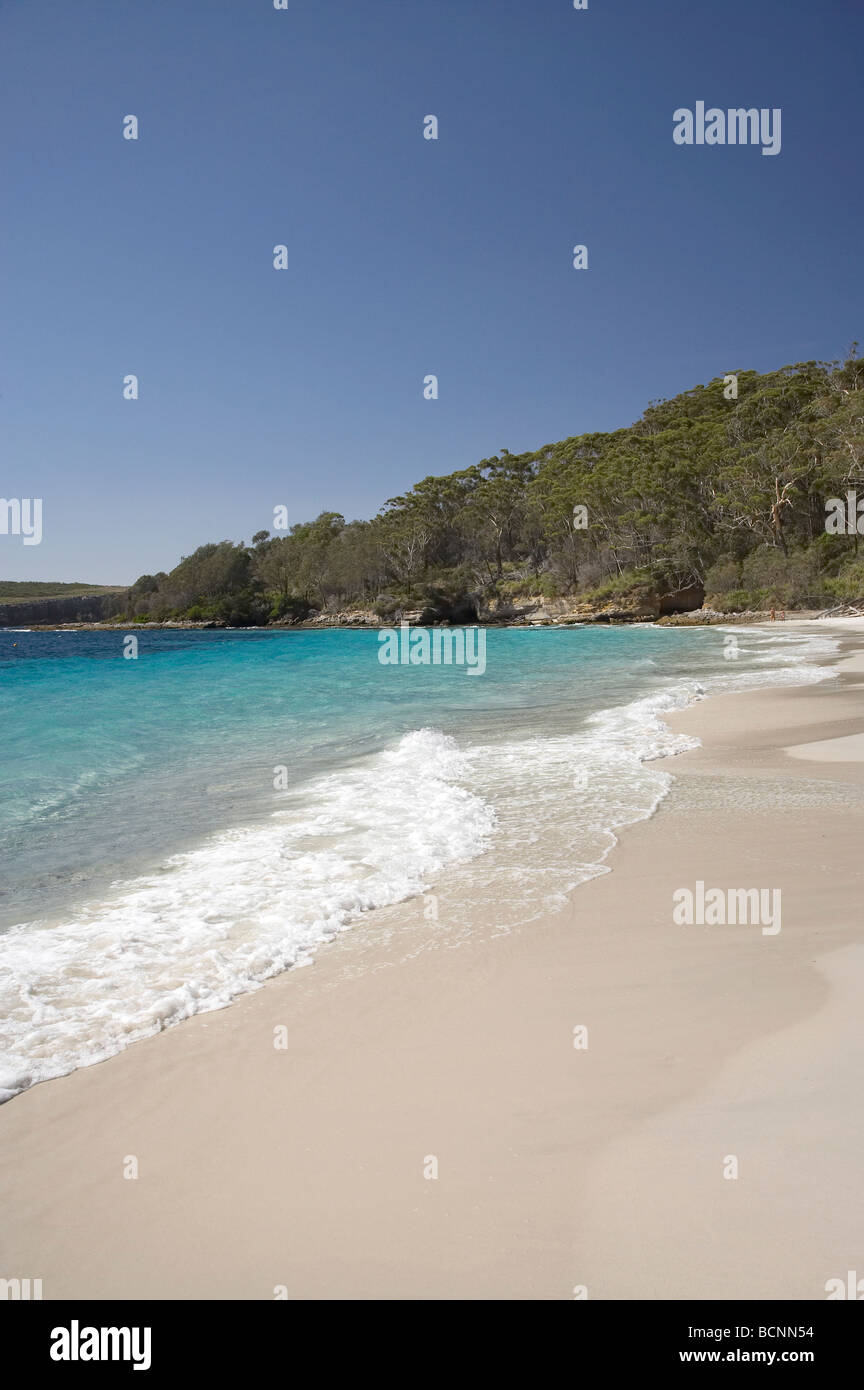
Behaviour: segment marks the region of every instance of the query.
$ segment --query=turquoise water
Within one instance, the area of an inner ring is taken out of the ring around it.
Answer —
[[[489,630],[482,676],[456,666],[382,666],[377,633],[361,631],[141,631],[137,661],[123,658],[124,633],[0,633],[0,703],[5,749],[0,771],[0,843],[4,867],[0,904],[0,997],[4,1095],[117,1051],[132,1040],[202,1010],[223,1006],[274,973],[309,959],[322,944],[372,910],[434,888],[468,921],[472,906],[500,900],[503,929],[556,905],[575,884],[601,871],[616,828],[651,813],[668,785],[668,772],[652,760],[681,746],[658,716],[711,690],[818,677],[815,661],[833,648],[829,639],[750,629],[739,633],[737,659],[730,660],[724,630],[643,627]]]

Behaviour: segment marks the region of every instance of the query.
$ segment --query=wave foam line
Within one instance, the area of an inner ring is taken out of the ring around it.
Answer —
[[[481,852],[496,823],[493,811],[463,785],[471,764],[451,737],[426,728],[405,735],[397,745],[359,766],[325,776],[284,798],[286,803],[267,824],[220,833],[193,851],[170,858],[158,871],[114,887],[109,900],[91,904],[61,923],[25,922],[0,938],[0,1039],[5,1061],[0,1077],[0,1101],[35,1083],[107,1058],[132,1043],[198,1013],[219,1009],[273,975],[309,961],[313,950],[352,924],[360,914],[421,893],[429,876]]]

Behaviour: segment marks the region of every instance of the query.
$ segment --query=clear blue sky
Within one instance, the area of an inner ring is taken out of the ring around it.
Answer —
[[[861,71],[864,13],[860,0],[595,0],[581,13],[567,0],[290,0],[286,13],[258,0],[0,0],[0,116],[3,196],[0,496],[44,498],[44,541],[37,547],[0,535],[0,578],[123,582],[171,566],[205,540],[250,538],[283,502],[297,521],[329,508],[362,518],[424,476],[464,467],[504,447],[520,452],[572,434],[630,424],[649,402],[730,371],[840,355],[862,332]],[[772,159],[756,148],[675,146],[672,112],[696,104],[783,108],[782,153]],[[123,401],[122,378],[140,376],[140,400]],[[438,143],[421,138],[424,115],[440,118]],[[589,246],[589,271],[571,268],[575,243]],[[274,244],[289,246],[290,270],[272,269]],[[140,117],[139,141],[122,139],[124,115]],[[440,399],[423,400],[425,374],[439,375]]]

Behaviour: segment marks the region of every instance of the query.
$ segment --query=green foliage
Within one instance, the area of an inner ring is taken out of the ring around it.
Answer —
[[[121,594],[122,590],[115,586],[102,586],[71,582],[65,583],[60,582],[0,581],[0,601],[4,605],[39,600],[85,596],[107,596]]]
[[[829,593],[839,601],[861,601],[864,596],[864,556],[847,565],[838,577],[828,580],[826,586]]]
[[[519,456],[504,451],[458,472],[425,478],[404,494],[390,499],[373,520],[347,522],[338,512],[326,512],[279,535],[256,532],[249,547],[224,541],[199,547],[169,574],[142,576],[116,604],[129,618],[192,614],[235,624],[298,620],[315,610],[371,606],[385,619],[401,608],[561,595],[604,601],[657,588],[669,592],[704,582],[707,601],[718,608],[812,605],[830,597],[864,598],[857,537],[825,535],[825,502],[856,486],[864,493],[864,364],[854,351],[846,362],[806,362],[764,374],[740,370],[737,399],[726,399],[722,377],[649,407],[635,425],[612,432],[581,434]]]
[[[761,607],[756,596],[744,589],[737,589],[720,596],[712,596],[710,602],[706,597],[706,605],[718,612],[729,612],[733,613],[751,611],[760,611]]]
[[[279,594],[276,598],[269,612],[269,617],[272,621],[285,622],[300,622],[306,619],[313,610],[308,600],[298,596],[287,596]]]
[[[761,610],[771,608],[804,609],[827,606],[833,591],[820,562],[821,544],[784,554],[779,548],[764,545],[754,549],[740,561],[722,561],[713,566],[706,576],[706,606],[719,611],[741,611],[749,608]]]
[[[643,571],[626,571],[612,577],[603,583],[585,591],[582,597],[593,603],[602,603],[619,599],[628,596],[648,596],[654,592],[654,581]]]
[[[372,606],[373,610],[377,616],[383,619],[393,618],[402,605],[398,599],[391,595],[381,594],[375,600]]]

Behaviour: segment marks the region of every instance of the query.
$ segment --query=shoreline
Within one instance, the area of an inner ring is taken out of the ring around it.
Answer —
[[[828,1119],[838,1127],[829,1180],[811,1172],[803,1212],[795,1152],[765,1186],[773,1138],[785,1123],[801,1148],[814,1128],[777,1109],[779,1081],[790,1092],[790,1056],[800,1059],[801,1033],[815,1030],[808,1057],[825,1052],[825,1096],[856,1046],[843,989],[862,972],[854,890],[864,809],[863,767],[835,745],[864,729],[859,680],[862,625],[820,620],[818,631],[841,638],[838,679],[740,692],[716,695],[663,719],[703,744],[674,758],[672,788],[651,817],[616,832],[607,873],[580,885],[561,912],[500,937],[489,913],[475,940],[448,943],[446,929],[431,939],[417,899],[379,912],[333,942],[308,969],[281,974],[220,1012],[197,1015],[96,1065],[35,1086],[0,1109],[7,1159],[0,1182],[10,1216],[2,1241],[2,1275],[43,1278],[44,1297],[271,1298],[278,1284],[293,1298],[570,1298],[579,1284],[593,1297],[820,1297],[824,1281],[852,1269],[864,1226],[855,1185],[855,1131],[842,1142],[853,1085],[834,1096]],[[671,925],[672,889],[697,879],[743,885],[760,872],[766,885],[783,880],[783,933],[767,940],[753,927],[681,928]],[[749,1055],[778,1086],[766,1090],[743,1145],[727,1115],[753,1073],[734,1070]],[[752,1182],[722,1180],[720,1162],[736,1143],[761,1195],[754,1210]],[[775,1250],[777,1201],[791,1230]],[[133,1154],[141,1166],[137,1181],[124,1180],[121,1166]],[[589,1048],[574,1050],[573,1028],[588,1027]],[[824,925],[817,889],[824,893],[836,920]],[[713,1125],[722,1154],[702,1150]],[[814,838],[828,866],[807,862]],[[287,1028],[285,1051],[273,1047],[274,1028]],[[439,1161],[438,1180],[423,1178],[431,1155]],[[788,744],[810,748],[807,756],[788,757]],[[709,1224],[726,1207],[720,1231]]]
[[[0,632],[101,632],[167,631],[252,632],[378,631],[396,629],[403,623],[411,628],[452,629],[475,627],[487,630],[513,630],[543,627],[549,628],[653,626],[696,626],[763,625],[777,627],[794,622],[843,621],[843,614],[833,619],[821,610],[788,611],[783,618],[770,619],[768,609],[727,614],[699,610],[651,618],[637,615],[623,616],[568,614],[559,618],[505,617],[498,619],[486,618],[464,623],[428,622],[424,624],[415,618],[405,619],[383,618],[373,621],[364,616],[348,622],[325,619],[281,622],[235,627],[216,621],[175,620],[119,623],[105,622],[32,623],[20,628],[8,624],[0,625]]]
[[[52,1048],[44,1036],[34,1056],[13,1047],[6,1068],[0,1068],[0,1105],[42,1081],[58,1079],[82,1067],[101,1063],[131,1045],[157,1035],[162,1028],[176,1026],[199,1013],[212,1012],[228,1006],[280,974],[316,960],[339,932],[373,926],[382,919],[382,898],[396,913],[413,899],[432,900],[431,910],[437,915],[439,901],[443,912],[450,920],[458,913],[462,934],[473,935],[478,927],[471,914],[461,914],[462,895],[493,906],[502,915],[495,933],[527,927],[536,917],[553,913],[580,884],[611,870],[607,861],[618,842],[617,832],[653,816],[667,793],[672,775],[659,766],[663,757],[694,743],[690,737],[682,739],[672,732],[664,716],[699,702],[706,692],[695,669],[688,678],[679,676],[650,694],[637,694],[634,702],[620,692],[610,705],[597,707],[581,730],[588,741],[604,742],[603,723],[609,721],[604,738],[613,740],[617,750],[628,749],[629,776],[642,789],[625,797],[626,807],[612,808],[608,789],[603,789],[603,767],[593,766],[592,776],[599,776],[601,785],[591,784],[589,806],[583,806],[580,825],[574,827],[579,840],[569,837],[558,823],[569,818],[570,778],[562,779],[558,792],[560,806],[553,801],[544,827],[536,832],[548,850],[534,864],[531,850],[518,835],[508,854],[506,803],[502,811],[504,819],[481,852],[447,858],[413,893],[406,885],[387,903],[388,893],[378,894],[378,903],[368,900],[343,919],[337,931],[320,926],[317,934],[306,938],[301,953],[307,959],[271,962],[267,973],[240,972],[240,978],[231,978],[231,961],[224,961],[221,976],[216,982],[217,1002],[206,997],[206,987],[178,997],[169,980],[179,985],[187,977],[183,965],[171,964],[172,941],[164,940],[169,982],[163,977],[157,998],[133,989],[131,998],[116,975],[101,981],[105,999],[112,1000],[111,990],[121,990],[115,1001],[127,1020],[127,1027],[92,1037],[58,1036]],[[135,916],[137,903],[128,901],[161,874],[164,855],[173,851],[166,849],[117,873],[102,886],[106,905]],[[55,908],[55,925],[61,934],[54,944],[54,955],[65,955],[68,967],[79,980],[88,971],[86,942],[67,935],[64,923],[86,913],[94,893],[84,890],[69,911],[61,901]],[[783,656],[776,672],[753,667],[744,677],[744,688],[759,688],[776,680],[782,685],[819,675],[818,655],[814,652],[801,664]],[[177,851],[191,862],[207,854],[216,854],[220,836],[249,832],[256,822],[234,819],[212,826],[208,834],[187,839]],[[708,689],[738,688],[737,661],[720,662],[723,672],[714,671]],[[234,866],[235,886],[255,884],[257,850],[242,864]],[[204,967],[195,984],[213,985],[214,975],[206,970],[209,942],[201,939],[197,962],[188,963],[193,979],[196,966]],[[498,885],[501,874],[523,880],[533,875],[534,885],[522,892],[519,882],[514,883],[515,897],[505,903]],[[472,884],[459,883],[460,872],[474,863],[482,885],[479,900]],[[813,646],[830,659],[837,647],[837,641],[814,633]],[[768,643],[779,643],[781,653],[787,653],[787,643],[801,640],[799,633],[769,634]],[[409,738],[422,738],[427,714],[419,708]],[[174,932],[182,925],[182,910],[177,902],[168,906],[175,918]],[[423,762],[434,761],[440,750],[427,747]],[[27,990],[26,966],[18,971],[20,986]],[[523,756],[533,756],[534,744],[523,746]],[[566,756],[590,757],[590,748]],[[638,624],[650,636],[654,624]],[[545,900],[545,906],[536,906],[538,892]],[[50,1017],[51,991],[45,1002]],[[194,904],[186,900],[186,908],[194,913]],[[764,646],[765,653],[776,650],[775,646]],[[489,814],[493,814],[492,803],[485,803]],[[158,911],[154,927],[161,928]],[[392,738],[382,746],[393,748]],[[530,795],[521,777],[522,791]],[[400,749],[405,738],[395,740]],[[574,681],[578,668],[571,667]],[[214,768],[210,777],[220,777]]]

